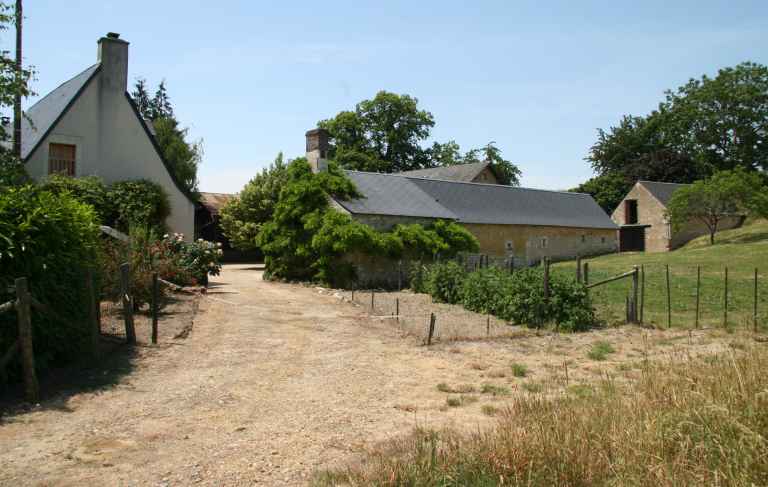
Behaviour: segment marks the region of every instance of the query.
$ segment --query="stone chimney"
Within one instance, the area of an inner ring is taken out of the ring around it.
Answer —
[[[128,50],[129,44],[126,40],[121,40],[119,34],[111,32],[98,40],[98,50],[97,59],[101,64],[101,70],[102,88],[109,91],[115,91],[122,95],[127,91],[128,73]]]
[[[316,128],[306,132],[306,157],[314,173],[316,173],[327,170],[328,164],[329,132],[321,128]]]

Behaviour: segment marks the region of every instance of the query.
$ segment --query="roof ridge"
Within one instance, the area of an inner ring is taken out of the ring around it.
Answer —
[[[49,91],[46,95],[39,99],[26,110],[27,112],[34,109],[37,105],[53,95],[53,93],[68,83],[74,80],[88,71],[96,67],[101,65],[101,63],[97,62],[78,73],[65,81],[62,82],[53,89]]]
[[[661,181],[643,180],[639,180],[636,182],[640,183],[644,183],[665,184],[684,185],[688,185],[693,183],[680,183]]]
[[[535,191],[572,195],[590,195],[587,193],[566,191],[562,190],[555,190],[523,187],[519,186],[504,185],[492,183],[485,183],[462,181],[450,180],[415,176],[402,173],[379,173],[367,171],[361,171],[344,169],[346,171],[365,174],[372,174],[377,175],[429,181],[434,181],[457,184],[462,184],[483,186],[510,189],[514,190]]]

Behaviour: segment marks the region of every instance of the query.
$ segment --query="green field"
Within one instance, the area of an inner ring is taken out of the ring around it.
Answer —
[[[593,283],[632,270],[634,265],[642,266],[645,274],[645,286],[644,322],[661,327],[667,327],[666,267],[669,265],[672,327],[691,327],[695,325],[697,266],[701,271],[699,324],[704,327],[723,326],[725,316],[725,268],[728,267],[728,327],[751,327],[753,323],[754,295],[754,272],[758,268],[758,324],[762,327],[768,326],[768,221],[758,220],[747,224],[741,228],[718,233],[715,246],[709,245],[707,237],[698,238],[679,250],[666,253],[630,253],[616,254],[583,260],[589,263],[589,282]],[[610,324],[624,321],[626,296],[630,293],[631,279],[623,280],[593,288],[592,295],[600,317]],[[553,272],[576,273],[576,265],[574,261],[553,264]]]

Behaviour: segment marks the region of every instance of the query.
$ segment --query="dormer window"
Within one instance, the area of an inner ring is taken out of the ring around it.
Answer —
[[[76,150],[76,145],[52,143],[49,146],[49,174],[59,174],[72,177],[75,176]]]

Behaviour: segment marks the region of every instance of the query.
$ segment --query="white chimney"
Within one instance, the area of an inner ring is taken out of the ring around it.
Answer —
[[[128,50],[129,44],[126,40],[121,40],[119,34],[111,32],[98,40],[98,48],[97,59],[101,64],[101,70],[102,88],[106,90],[119,92],[121,94],[127,92],[128,72]]]
[[[321,128],[306,131],[306,157],[314,173],[316,173],[327,170],[328,164],[327,160],[329,144],[329,132]]]

